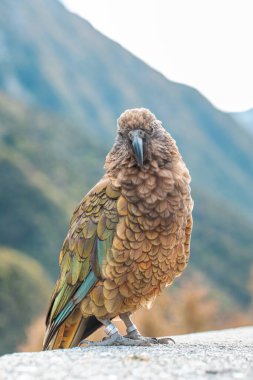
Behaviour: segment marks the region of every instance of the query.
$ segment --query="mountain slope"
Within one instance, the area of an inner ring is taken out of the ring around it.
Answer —
[[[51,273],[55,273],[57,266],[55,255],[60,249],[60,240],[63,235],[67,225],[65,213],[44,196],[42,192],[31,184],[30,179],[21,172],[16,165],[6,159],[0,159],[1,184],[0,191],[0,207],[1,211],[0,218],[0,244],[22,250],[42,263]]]
[[[219,202],[210,194],[193,190],[193,194],[195,201],[194,214],[194,225],[192,237],[190,266],[192,265],[191,271],[195,268],[203,273],[212,283],[214,287],[220,289],[242,305],[250,303],[250,292],[249,288],[250,276],[250,272],[253,262],[252,258],[253,236],[253,225],[225,204]]]
[[[103,147],[90,139],[85,132],[51,115],[46,114],[36,109],[31,109],[0,94],[0,173],[1,177],[0,196],[0,244],[22,250],[38,260],[54,275],[58,272],[58,253],[68,228],[68,222],[75,206],[88,189],[93,186],[101,174],[103,159],[106,153]]]
[[[28,173],[33,184],[41,190],[54,202],[61,208],[63,204],[65,209],[72,211],[75,204],[79,200],[83,190],[90,188],[101,173],[104,158],[108,151],[104,146],[103,141],[92,138],[87,130],[78,127],[76,123],[68,123],[53,114],[43,112],[37,108],[31,108],[0,93],[0,157],[13,161],[23,173]],[[64,190],[59,198],[60,190]]]
[[[242,126],[246,128],[250,133],[253,133],[253,109],[249,109],[248,111],[231,113],[231,115],[236,121],[238,123]]]

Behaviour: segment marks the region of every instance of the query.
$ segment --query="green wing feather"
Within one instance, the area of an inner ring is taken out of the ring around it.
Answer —
[[[60,273],[51,301],[46,320],[47,330],[44,346],[46,348],[61,325],[102,276],[103,270],[103,265],[110,250],[118,221],[117,206],[117,200],[120,195],[120,190],[113,188],[108,178],[104,178],[86,195],[74,212],[70,224],[70,228],[67,236],[64,242],[60,255]]]

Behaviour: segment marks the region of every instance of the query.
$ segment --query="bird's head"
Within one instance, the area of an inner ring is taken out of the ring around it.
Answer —
[[[127,166],[128,167],[136,166],[141,169],[152,160],[169,161],[170,149],[175,146],[175,142],[162,126],[162,123],[156,119],[155,115],[145,108],[137,108],[135,109],[129,109],[122,113],[118,120],[118,127],[116,141],[110,153],[108,154],[105,165],[106,169],[114,169]]]
[[[118,122],[118,140],[123,144],[128,147],[128,150],[133,153],[135,159],[138,166],[142,167],[144,163],[144,159],[148,159],[148,146],[153,135],[158,122],[153,114],[147,109],[140,108],[138,109],[133,109],[127,110],[119,117]]]

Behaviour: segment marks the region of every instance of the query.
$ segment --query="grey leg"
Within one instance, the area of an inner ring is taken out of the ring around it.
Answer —
[[[170,342],[176,343],[175,342],[172,338],[168,337],[162,337],[158,338],[152,337],[143,337],[140,333],[137,328],[134,324],[131,319],[131,313],[122,313],[124,314],[120,314],[120,317],[124,323],[126,327],[127,334],[125,337],[130,339],[137,340],[145,342],[152,344],[167,344]]]
[[[124,323],[126,327],[127,337],[132,338],[134,339],[135,338],[137,339],[142,336],[141,335],[138,330],[136,326],[134,324],[131,319],[131,314],[129,313],[124,313],[119,315],[121,319]]]
[[[105,327],[105,331],[108,336],[109,337],[105,338],[101,341],[96,342],[92,342],[87,340],[82,340],[79,344],[79,346],[86,346],[90,347],[95,346],[117,346],[121,345],[126,346],[147,346],[151,345],[151,342],[147,342],[140,340],[136,340],[132,338],[127,337],[123,337],[119,332],[117,328],[109,319],[104,319],[106,320],[99,320]]]

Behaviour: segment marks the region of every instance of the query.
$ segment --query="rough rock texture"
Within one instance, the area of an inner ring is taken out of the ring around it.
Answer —
[[[34,379],[51,380],[66,379],[70,380],[89,379],[108,379],[112,380],[121,379],[185,379],[189,380],[208,379],[248,379],[253,380],[253,327],[249,327],[220,331],[186,335],[175,337],[176,344],[171,344],[167,347],[159,346],[143,348],[133,347],[105,347],[81,348],[33,353],[23,353],[7,355],[0,358],[0,380],[29,380]]]

